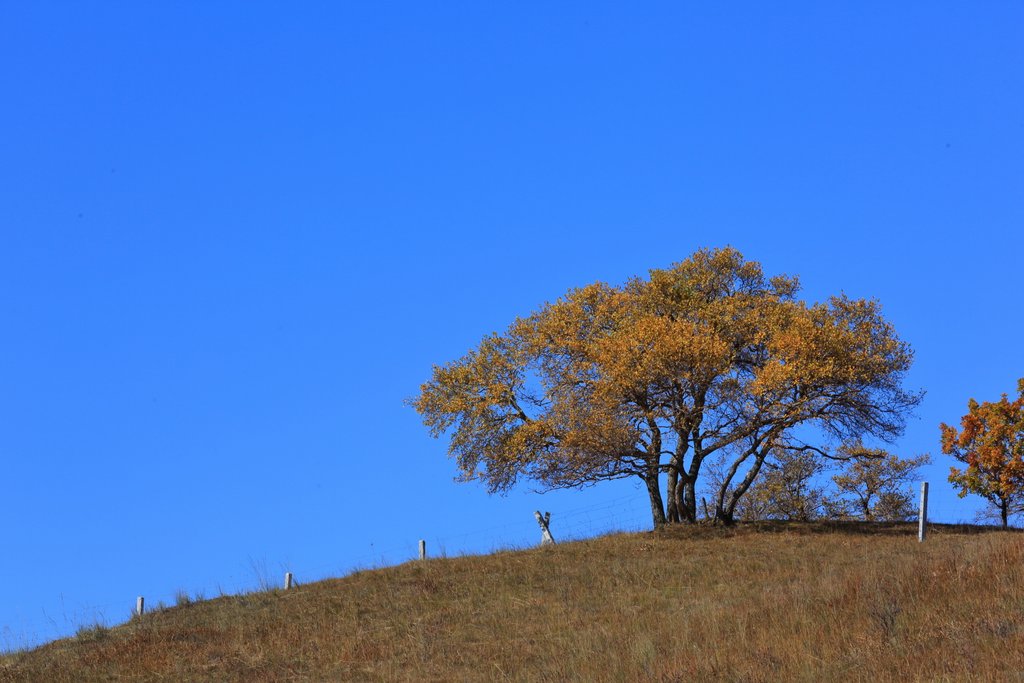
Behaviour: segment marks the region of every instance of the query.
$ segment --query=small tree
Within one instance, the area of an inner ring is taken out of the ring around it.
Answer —
[[[961,419],[961,432],[943,422],[940,427],[943,452],[966,464],[966,468],[951,467],[949,481],[958,486],[960,498],[972,493],[984,497],[998,512],[1002,527],[1007,528],[1009,516],[1024,512],[1024,378],[1018,381],[1018,398],[1011,402],[1004,393],[1000,401],[979,403],[972,398],[968,403],[968,413]]]
[[[915,515],[913,491],[909,487],[921,467],[930,463],[930,455],[924,454],[913,458],[905,459],[881,449],[868,449],[861,447],[846,447],[841,450],[848,458],[841,473],[831,477],[841,497],[835,502],[845,508],[846,516],[867,521],[905,521]]]
[[[766,460],[761,475],[741,500],[737,513],[742,520],[769,519],[796,521],[808,521],[820,517],[826,503],[826,496],[823,487],[815,485],[815,478],[825,470],[824,464],[816,454],[806,450],[777,450]]]

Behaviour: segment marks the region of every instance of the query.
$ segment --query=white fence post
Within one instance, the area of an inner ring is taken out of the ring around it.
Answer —
[[[919,521],[918,538],[919,542],[924,542],[926,536],[927,516],[928,488],[929,487],[928,482],[922,482],[921,487],[921,491],[919,515]]]
[[[555,541],[549,529],[551,513],[547,512],[542,516],[539,511],[535,511],[535,516],[542,532],[542,545],[555,544]]]
[[[144,612],[144,597],[138,595],[136,605],[136,616],[142,616]]]
[[[293,575],[290,571],[285,574],[284,589],[286,590],[291,589],[293,585]]]
[[[426,547],[425,540],[420,539],[419,542],[419,559],[422,560],[426,559]]]

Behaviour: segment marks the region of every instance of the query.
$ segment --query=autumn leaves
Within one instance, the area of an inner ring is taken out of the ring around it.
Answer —
[[[961,498],[970,493],[982,496],[998,514],[1002,526],[1007,528],[1009,516],[1024,512],[1024,378],[1018,381],[1018,398],[1011,402],[1005,393],[999,401],[979,403],[971,398],[968,403],[968,413],[962,418],[960,431],[944,423],[940,426],[943,452],[966,465],[964,469],[951,467],[949,481],[958,487]]]
[[[828,458],[838,447],[854,453],[865,440],[891,441],[902,433],[906,419],[922,396],[901,386],[913,354],[884,317],[877,302],[840,296],[815,304],[800,300],[798,279],[787,276],[766,277],[759,264],[730,248],[699,251],[680,263],[618,286],[597,283],[572,291],[511,324],[505,333],[490,335],[464,357],[438,367],[411,402],[435,437],[446,435],[462,479],[483,481],[491,492],[505,490],[524,477],[551,488],[583,486],[606,479],[634,477],[644,481],[655,525],[698,520],[698,495],[713,498],[713,518],[728,524],[767,462],[795,452]],[[702,473],[713,462],[718,473],[710,487]]]

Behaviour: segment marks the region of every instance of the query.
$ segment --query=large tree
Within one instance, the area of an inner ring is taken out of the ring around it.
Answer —
[[[1004,393],[999,401],[979,403],[972,398],[968,403],[968,413],[961,419],[961,432],[943,422],[940,426],[942,451],[967,465],[963,470],[952,466],[948,480],[959,487],[959,496],[963,497],[970,493],[982,496],[997,510],[1003,529],[1007,527],[1009,516],[1024,512],[1024,377],[1018,383],[1018,398],[1011,402]]]
[[[527,317],[516,319],[504,333],[490,335],[462,358],[436,368],[412,403],[434,436],[450,435],[449,449],[464,480],[481,479],[492,492],[507,490],[522,476],[551,488],[578,487],[609,479],[636,477],[645,483],[655,524],[697,520],[696,490],[703,463],[716,454],[728,456],[714,508],[717,520],[732,522],[738,502],[757,477],[768,453],[788,450],[827,455],[827,444],[873,436],[888,441],[902,433],[907,415],[921,397],[901,387],[913,353],[881,315],[877,302],[838,296],[812,305],[798,299],[798,279],[786,276],[766,277],[758,263],[745,260],[737,250],[701,250],[683,262],[616,287],[599,282],[570,292]]]

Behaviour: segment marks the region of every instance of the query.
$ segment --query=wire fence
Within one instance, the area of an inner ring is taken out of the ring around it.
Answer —
[[[189,591],[180,590],[170,595],[146,596],[146,611],[223,596],[236,595],[281,588],[286,573],[293,574],[295,585],[348,575],[353,571],[397,565],[418,558],[420,538],[406,540],[342,559],[307,566],[290,563],[276,563],[272,566],[264,559],[248,558],[248,571],[228,575],[221,581]],[[0,653],[8,653],[36,646],[54,638],[65,637],[83,629],[110,626],[130,619],[135,613],[137,595],[125,595],[123,600],[111,603],[86,603],[68,604],[61,595],[59,612],[43,610],[37,616],[23,615],[14,623],[0,628]],[[634,493],[578,507],[566,509],[552,508],[551,531],[558,542],[583,540],[610,533],[643,531],[651,528],[650,513]],[[450,535],[424,535],[428,557],[450,557],[532,547],[541,541],[540,529],[532,514],[520,521],[488,526]]]

